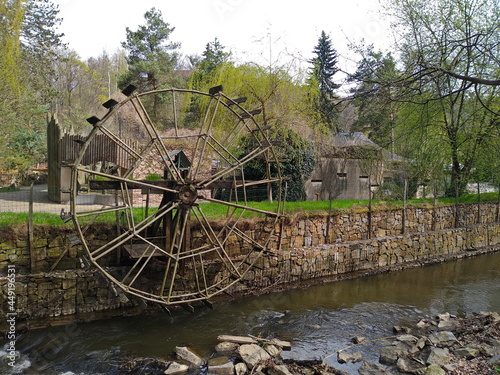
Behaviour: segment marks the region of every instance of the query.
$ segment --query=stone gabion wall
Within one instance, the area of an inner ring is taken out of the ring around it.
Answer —
[[[96,270],[72,270],[62,272],[33,274],[17,276],[15,284],[17,317],[22,320],[35,320],[46,317],[60,317],[70,315],[87,315],[104,311],[135,307],[134,305],[122,291],[106,279]],[[6,312],[6,306],[2,306],[1,310]]]
[[[494,251],[500,249],[500,223],[495,223],[496,204],[483,204],[481,208],[481,224],[477,224],[477,205],[462,206],[461,228],[455,228],[455,207],[442,207],[434,213],[432,209],[408,209],[406,213],[407,233],[402,235],[402,210],[379,211],[373,214],[373,238],[367,239],[367,212],[339,213],[332,215],[299,216],[276,225],[276,233],[282,232],[281,246],[278,252],[278,240],[274,239],[270,247],[274,255],[264,257],[259,260],[256,267],[246,274],[246,282],[239,284],[234,291],[248,291],[252,288],[260,288],[278,284],[289,284],[318,278],[335,276],[359,271],[374,272],[382,268],[397,268],[406,264],[433,261],[475,253],[475,250]],[[34,242],[36,270],[30,273],[30,260],[26,237],[6,231],[0,240],[0,319],[5,316],[8,308],[6,283],[2,282],[6,267],[16,265],[16,305],[20,319],[32,319],[113,311],[121,315],[125,309],[137,309],[138,303],[131,299],[94,269],[83,269],[84,257],[83,245],[74,245],[72,228],[39,228]],[[116,230],[112,227],[107,228],[101,227],[88,230],[87,240],[94,245],[102,245],[115,237]],[[239,244],[237,240],[227,242],[237,251]],[[330,234],[326,236],[327,220],[330,220]],[[46,271],[59,260],[54,272]],[[252,230],[250,225],[245,233],[251,237]],[[433,217],[438,218],[433,225]]]
[[[480,210],[480,215],[478,215],[478,204],[467,204],[439,207],[435,210],[431,208],[410,208],[405,211],[405,219],[403,220],[403,210],[381,210],[372,212],[372,234],[368,234],[368,212],[365,210],[361,212],[338,212],[329,216],[325,214],[306,217],[299,217],[294,220],[289,218],[284,227],[282,245],[286,248],[294,248],[316,246],[330,243],[353,241],[390,236],[395,236],[403,234],[403,221],[405,223],[404,234],[422,233],[447,229],[452,229],[456,227],[465,227],[480,223],[494,223],[497,219],[497,205],[493,203],[482,203]]]
[[[315,246],[399,235],[403,234],[403,210],[384,210],[374,211],[372,215],[372,234],[368,235],[368,214],[367,210],[360,212],[336,212],[330,216],[326,214],[304,215],[284,219],[283,225],[277,224],[269,248],[283,250]],[[48,272],[56,262],[55,270],[80,269],[81,259],[85,253],[82,245],[74,245],[74,228],[42,228],[35,232],[34,246],[35,270],[31,269],[27,238],[26,233],[19,234],[13,233],[0,235],[0,277],[8,265],[16,265],[17,273]],[[456,221],[459,227],[466,227],[480,223],[495,223],[497,215],[497,205],[493,203],[482,203],[480,210],[480,216],[478,220],[478,204],[459,205],[458,210],[458,220],[455,221],[456,206],[439,207],[435,210],[431,208],[411,208],[406,210],[405,219],[405,234],[423,233],[455,228]],[[86,231],[86,239],[91,246],[100,246],[116,237],[116,229],[112,226],[100,226]],[[235,238],[231,238],[226,242],[232,253],[237,254],[240,247],[248,245]],[[252,224],[243,229],[246,235],[253,237]],[[205,234],[193,230],[192,237],[193,241]]]
[[[366,271],[388,270],[392,268],[405,268],[405,265],[416,265],[442,261],[483,252],[492,252],[500,250],[500,223],[494,224],[480,224],[464,228],[442,230],[431,232],[363,240],[282,251],[274,256],[261,258],[257,263],[257,267],[249,272],[246,276],[248,283],[258,288],[279,284],[290,284],[318,278],[326,278],[355,272]]]

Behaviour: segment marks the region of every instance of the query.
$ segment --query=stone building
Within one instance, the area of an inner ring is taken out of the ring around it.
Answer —
[[[402,158],[384,149],[369,139],[362,132],[340,132],[335,137],[330,148],[319,157],[314,170],[310,178],[306,183],[307,200],[352,199],[368,199],[370,192],[374,192],[382,183],[391,179],[395,172],[391,167],[396,162],[404,161]]]

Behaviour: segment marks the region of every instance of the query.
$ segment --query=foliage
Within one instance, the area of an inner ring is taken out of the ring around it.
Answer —
[[[126,41],[122,42],[122,46],[128,53],[129,70],[121,78],[119,87],[123,88],[129,84],[133,83],[140,87],[147,87],[151,89],[156,89],[162,86],[167,81],[166,77],[175,67],[178,57],[176,50],[180,47],[179,43],[170,42],[171,33],[176,29],[163,20],[161,11],[153,8],[144,14],[146,25],[140,25],[136,31],[126,28]]]
[[[277,156],[280,161],[280,175],[286,179],[287,190],[286,201],[304,201],[306,198],[305,183],[310,176],[314,168],[315,162],[315,155],[313,145],[308,140],[301,138],[295,131],[285,128],[276,128],[269,136],[272,143],[276,144],[275,149]],[[264,160],[260,159],[255,159],[245,166],[245,176],[250,180],[261,180],[267,178],[267,166]],[[250,152],[255,148],[255,144],[252,138],[243,139],[243,152],[242,157]],[[270,171],[274,175],[275,171]],[[275,194],[279,193],[274,191]]]
[[[22,44],[22,61],[23,69],[29,76],[28,84],[31,90],[35,91],[40,97],[41,102],[46,104],[53,99],[56,94],[53,85],[56,79],[54,65],[54,61],[58,60],[58,52],[63,46],[62,40],[63,34],[57,32],[57,28],[63,19],[58,18],[59,11],[58,6],[54,4],[49,0],[29,0],[26,5],[21,38]]]
[[[482,151],[491,146],[489,141],[490,135],[498,134],[499,124],[499,107],[498,86],[489,78],[498,76],[500,70],[498,62],[500,31],[498,27],[500,16],[498,9],[498,1],[446,0],[419,1],[401,0],[392,0],[390,11],[396,21],[397,31],[405,42],[399,47],[404,65],[404,73],[394,82],[398,84],[399,100],[412,111],[421,112],[428,110],[428,121],[423,125],[429,128],[429,132],[437,135],[432,147],[442,150],[447,154],[445,164],[450,166],[450,175],[446,194],[452,196],[463,193]],[[406,133],[410,132],[409,128],[417,128],[418,124],[405,122],[398,116],[398,126]],[[416,150],[422,146],[416,142],[413,146]],[[433,162],[439,163],[440,159]]]
[[[218,67],[225,63],[229,61],[231,54],[230,52],[225,52],[225,48],[216,37],[213,42],[208,42],[202,55],[203,57],[199,64],[197,66],[197,71],[200,76],[201,74],[201,79],[205,76],[209,75],[215,71]]]
[[[0,90],[3,102],[7,97],[18,98],[24,89],[22,85],[22,76],[20,67],[21,49],[20,36],[22,28],[22,22],[24,15],[23,0],[12,0],[8,1],[1,1],[0,6],[0,74],[2,78],[2,84]]]
[[[393,86],[391,83],[395,78],[397,74],[394,59],[390,53],[384,55],[381,51],[375,51],[372,44],[364,49],[359,49],[362,58],[358,65],[356,72],[349,77],[348,81],[357,83],[356,87],[351,90],[353,97],[352,102],[357,110],[357,117],[353,124],[352,131],[362,131],[366,136],[379,145],[384,148],[390,148],[394,141],[392,133],[397,105],[392,99],[393,92]]]
[[[335,99],[335,90],[341,86],[333,82],[333,77],[339,70],[337,66],[338,60],[338,56],[336,51],[333,47],[329,35],[328,37],[323,30],[313,51],[315,56],[310,62],[312,65],[312,70],[309,82],[310,84],[318,87],[318,96],[315,105],[315,109],[319,114],[321,119],[328,127],[336,132],[339,132],[339,126],[336,122],[337,113]]]

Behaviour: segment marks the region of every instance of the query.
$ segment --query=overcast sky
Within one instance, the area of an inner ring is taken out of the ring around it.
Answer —
[[[348,70],[348,47],[349,40],[356,42],[363,39],[383,50],[389,45],[387,24],[378,15],[379,0],[310,0],[306,1],[266,0],[186,0],[182,1],[162,0],[53,0],[60,8],[59,16],[64,19],[59,30],[65,34],[64,41],[84,59],[98,56],[105,50],[110,54],[121,47],[121,42],[125,40],[125,27],[136,30],[137,26],[144,24],[144,13],[154,6],[161,11],[165,22],[176,28],[171,35],[172,41],[181,43],[181,53],[185,55],[196,54],[201,55],[207,43],[217,38],[239,61],[255,61],[261,64],[269,64],[270,55],[273,62],[290,54],[305,60],[312,58],[312,51],[322,30],[330,35],[334,47],[341,56],[340,67]]]

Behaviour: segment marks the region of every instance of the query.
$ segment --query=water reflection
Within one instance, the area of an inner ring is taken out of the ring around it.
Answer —
[[[69,371],[86,374],[117,373],[116,365],[123,356],[167,357],[176,346],[191,346],[202,355],[209,356],[219,334],[250,335],[266,337],[278,337],[293,342],[292,351],[284,354],[299,359],[320,359],[352,344],[352,337],[362,335],[372,340],[392,334],[392,327],[397,324],[414,323],[421,315],[448,312],[460,314],[483,310],[500,311],[500,253],[389,274],[384,274],[249,298],[217,305],[214,310],[201,309],[192,314],[177,311],[172,317],[165,314],[128,318],[116,318],[111,320],[33,331],[24,335],[18,340],[17,348],[31,365],[26,374],[59,374]],[[355,348],[368,360],[377,361],[378,341]],[[339,365],[334,355],[327,361],[334,366],[354,374],[359,364]]]

